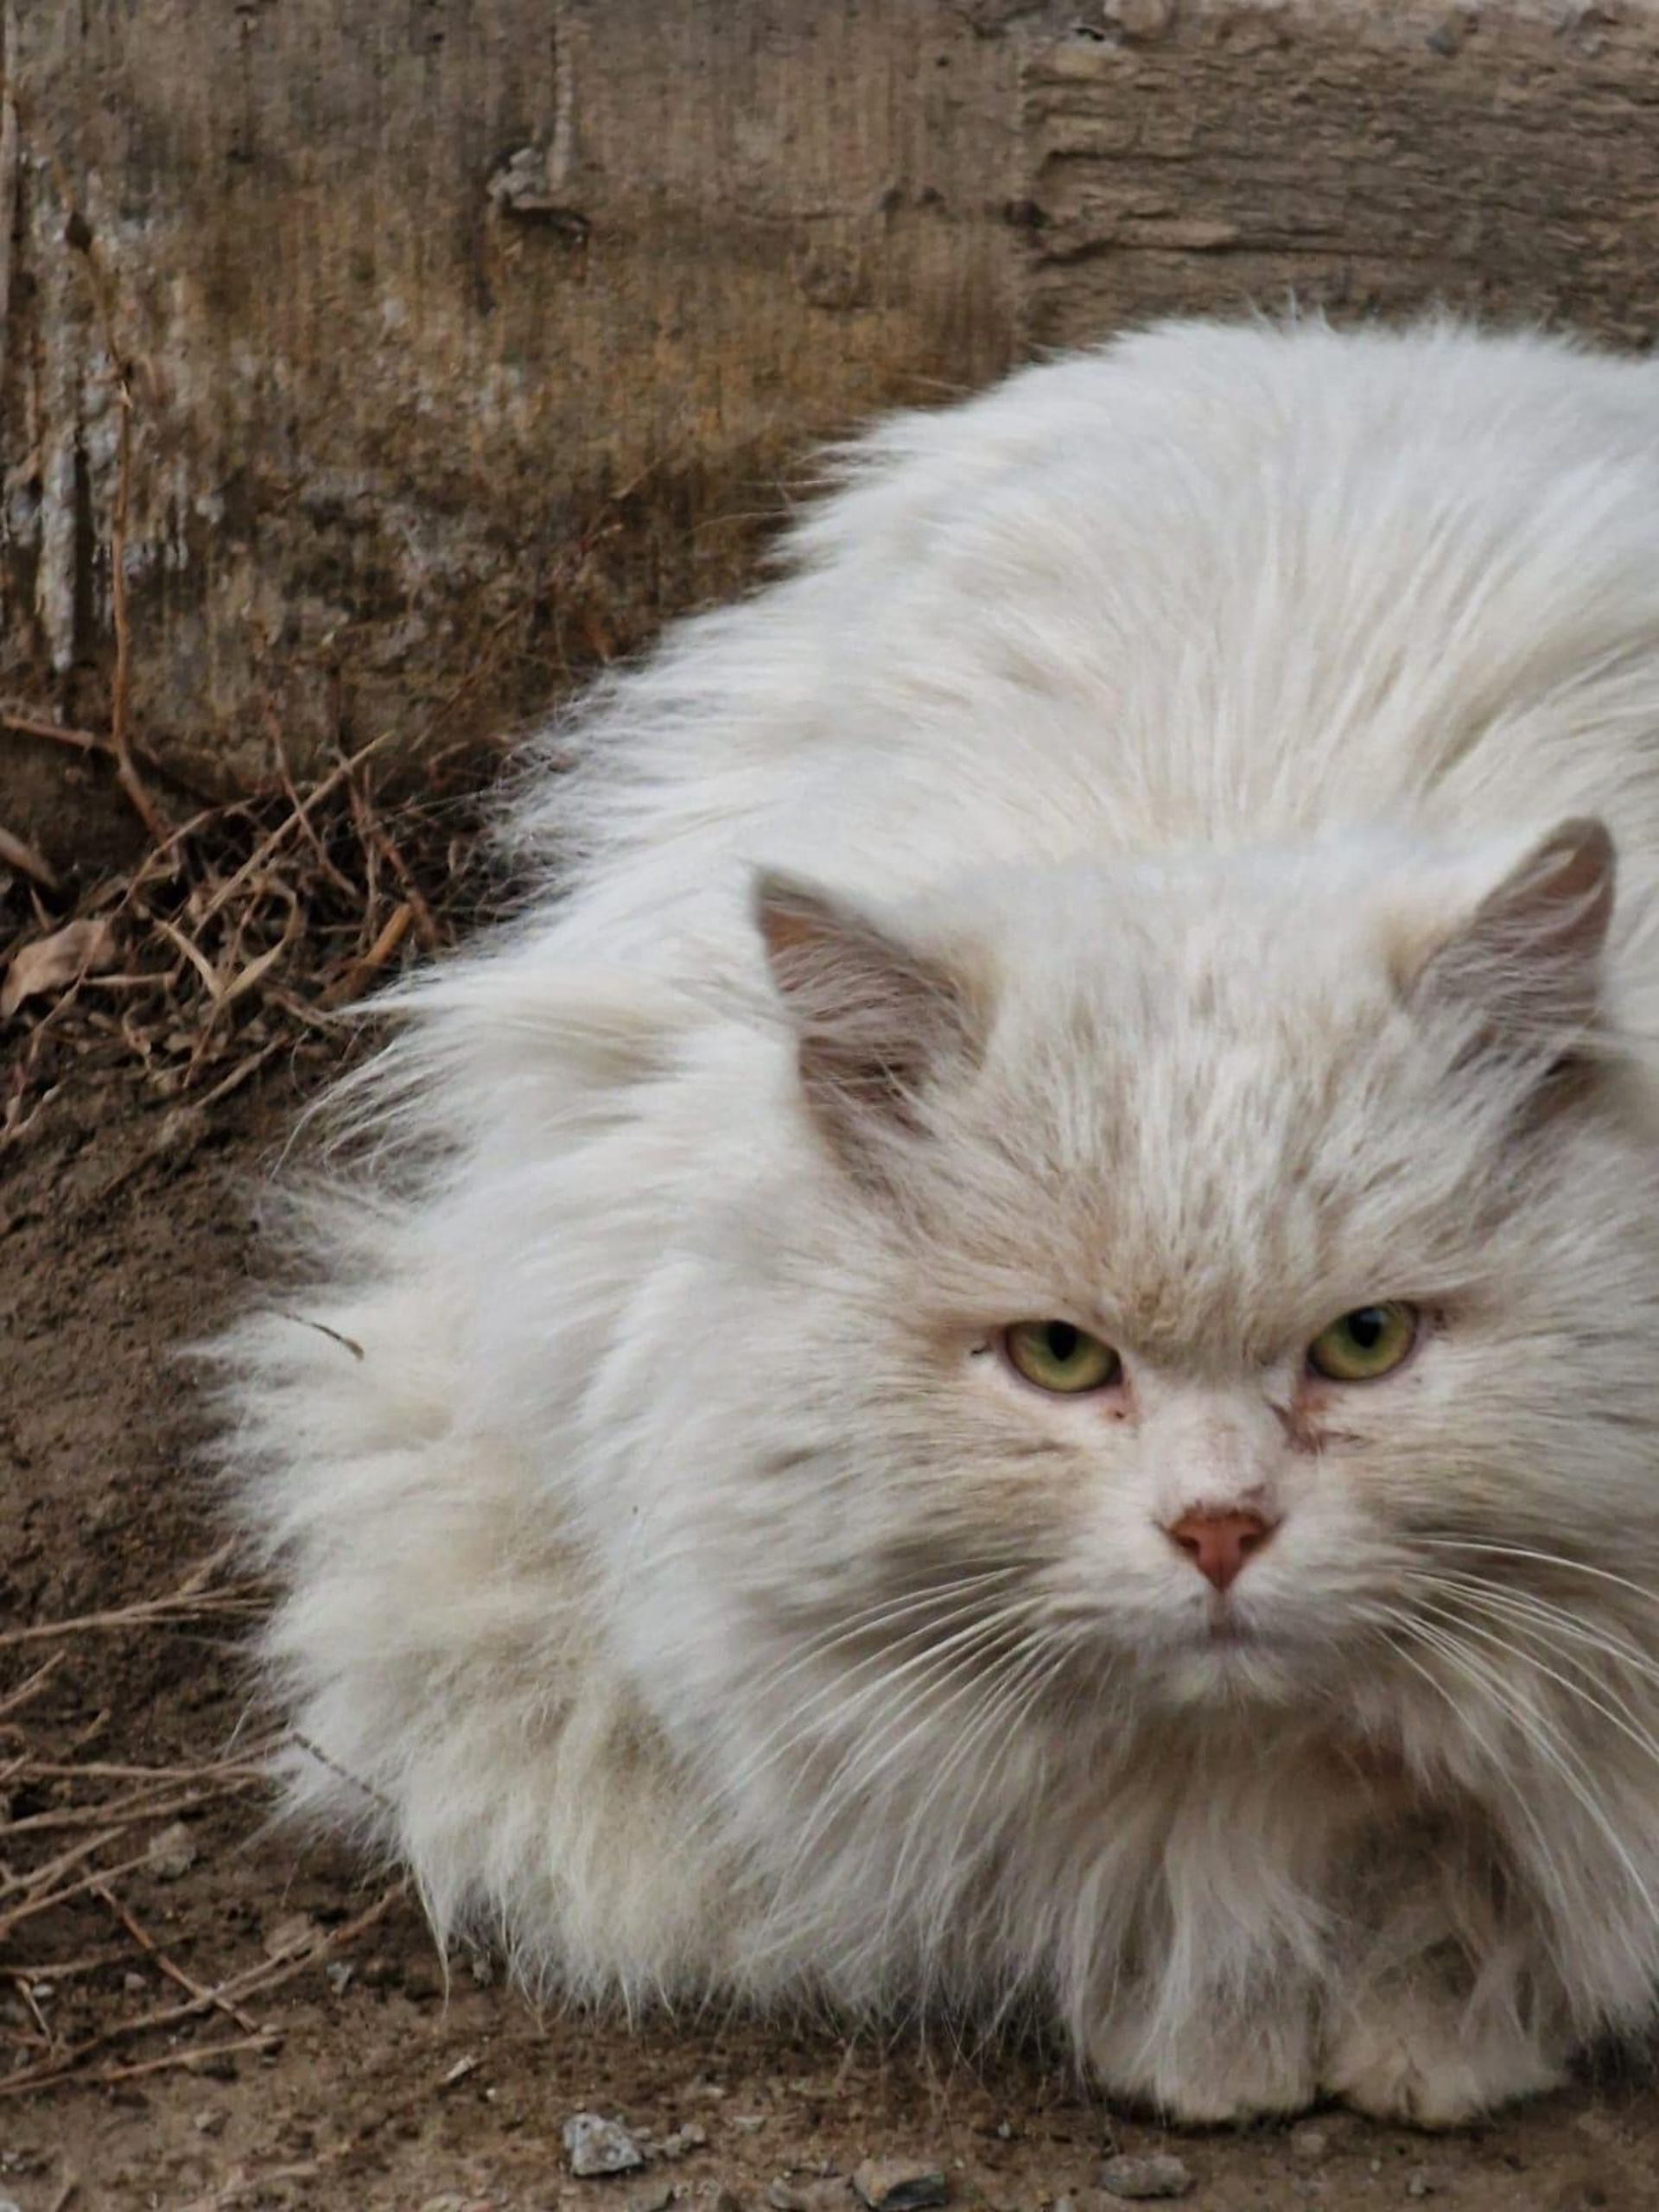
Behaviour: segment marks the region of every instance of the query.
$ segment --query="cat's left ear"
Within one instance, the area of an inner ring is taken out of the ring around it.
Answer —
[[[815,1120],[846,1162],[861,1169],[876,1168],[893,1138],[915,1134],[927,1091],[973,1063],[981,1031],[977,1002],[969,983],[931,953],[901,943],[887,928],[834,895],[787,876],[766,873],[755,884],[752,906],[772,979],[794,1027],[799,1079]]]
[[[1572,1033],[1582,1033],[1598,1012],[1600,962],[1614,906],[1616,862],[1614,842],[1605,824],[1593,817],[1564,821],[1539,842],[1434,949],[1417,975],[1411,995],[1419,1003],[1455,1003],[1478,1017],[1483,1034],[1496,1046],[1550,1050]]]

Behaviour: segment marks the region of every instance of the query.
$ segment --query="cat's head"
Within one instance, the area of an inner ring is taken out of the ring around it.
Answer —
[[[1548,1587],[1585,1603],[1638,1551],[1659,1563],[1659,1495],[1649,1471],[1659,1402],[1649,1173],[1600,972],[1615,890],[1613,847],[1599,823],[1578,822],[1503,846],[1443,853],[1357,838],[1287,850],[1015,872],[880,915],[792,880],[763,879],[754,908],[787,1028],[785,1189],[769,1179],[750,1250],[769,1255],[735,1327],[760,1414],[757,1541],[756,1597],[800,1637],[971,1636],[999,1613],[1007,1651],[1043,1653],[1136,1696],[1321,1698],[1340,1682],[1421,1665],[1459,1586]]]

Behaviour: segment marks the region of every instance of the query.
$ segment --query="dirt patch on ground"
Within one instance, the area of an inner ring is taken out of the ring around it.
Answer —
[[[4,1162],[0,1185],[0,1928],[47,1860],[75,1850],[76,1896],[11,1923],[0,1942],[0,2200],[30,2212],[92,2207],[315,2206],[321,2212],[658,2208],[675,2197],[720,2212],[769,2205],[852,2212],[845,2178],[868,2157],[918,2160],[941,2171],[954,2205],[1030,2212],[1066,2194],[1087,2207],[1104,2155],[1172,2151],[1185,2163],[1201,2212],[1391,2204],[1441,2194],[1476,2212],[1659,2207],[1659,2094],[1634,2075],[1611,2075],[1481,2130],[1433,2140],[1333,2114],[1287,2129],[1177,2136],[1092,2102],[1039,2052],[958,2052],[715,2016],[637,2025],[539,2015],[480,1958],[436,1959],[416,1908],[386,1874],[270,1830],[262,1784],[245,1769],[246,1682],[238,1647],[257,1595],[228,1582],[210,1496],[189,1467],[196,1418],[175,1347],[218,1323],[241,1293],[270,1162],[293,1115],[296,1088],[280,1058],[216,1109],[181,1110],[113,1073],[60,1091]],[[578,2109],[625,2120],[649,2156],[644,2170],[608,2179],[575,2178],[560,2137]],[[79,2050],[68,2075],[22,2092],[7,2075],[38,2074]],[[79,1619],[72,1633],[17,1634]]]

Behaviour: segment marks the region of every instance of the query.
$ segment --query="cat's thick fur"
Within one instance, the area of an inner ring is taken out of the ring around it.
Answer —
[[[268,1659],[294,1725],[292,1800],[408,1861],[437,1924],[501,1930],[527,1971],[572,1993],[1050,2010],[1104,2083],[1200,2120],[1333,2097],[1433,2124],[1553,2083],[1585,2040],[1647,2020],[1659,1966],[1659,1252],[1653,1063],[1659,1048],[1659,371],[1535,339],[1185,325],[1024,372],[973,403],[879,428],[789,537],[785,575],[748,602],[688,624],[576,718],[576,772],[550,776],[524,815],[563,888],[402,996],[403,1032],[363,1093],[378,1161],[315,1203],[311,1282],[232,1344],[238,1494],[283,1586]],[[1046,1396],[1017,1381],[995,1349],[1006,1324],[1055,1314],[1116,1344],[1129,1380],[1110,1403]],[[1421,1307],[1424,1342],[1385,1382],[1318,1388],[1305,1349],[1344,1309],[1389,1298]],[[1223,1601],[1164,1532],[1171,1516],[1248,1498],[1280,1525]]]

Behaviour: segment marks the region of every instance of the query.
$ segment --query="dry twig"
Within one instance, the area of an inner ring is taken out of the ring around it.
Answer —
[[[60,887],[59,877],[39,851],[22,837],[0,825],[0,864],[10,868],[48,892],[56,892]]]
[[[160,836],[130,874],[90,885],[69,910],[44,904],[58,887],[28,868],[36,901],[10,945],[10,961],[35,960],[27,995],[15,989],[16,1012],[0,1025],[0,1141],[21,1137],[66,1066],[94,1057],[134,1064],[162,1095],[216,1105],[283,1053],[318,1058],[341,1050],[337,1013],[421,956],[441,950],[454,925],[456,845],[463,865],[477,843],[482,816],[475,775],[457,784],[455,793],[385,803],[373,779],[395,733],[383,731],[307,785],[296,785],[280,753],[271,784],[244,799],[200,810]],[[99,957],[62,980],[30,950],[78,925]],[[109,741],[31,721],[30,729],[96,747],[114,758]],[[29,719],[0,711],[0,726],[18,727]]]

